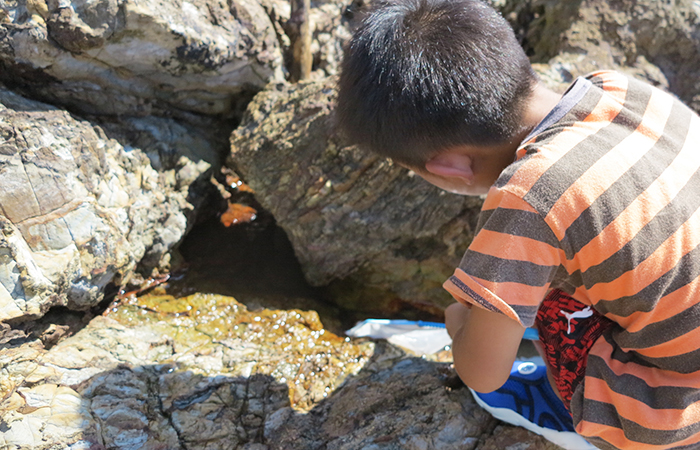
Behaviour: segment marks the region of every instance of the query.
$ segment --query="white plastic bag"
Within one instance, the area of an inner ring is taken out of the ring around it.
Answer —
[[[385,339],[393,344],[410,350],[419,354],[434,354],[452,343],[443,323],[418,321],[382,319],[367,319],[357,323],[354,327],[346,331],[347,335],[353,337],[369,337],[377,339]],[[524,339],[538,340],[536,329],[528,328],[525,333]]]
[[[431,354],[439,351],[451,344],[451,340],[443,324],[434,322],[380,319],[368,319],[357,323],[353,328],[345,332],[350,337],[369,337],[379,339],[386,339],[393,344],[410,350],[419,354]]]

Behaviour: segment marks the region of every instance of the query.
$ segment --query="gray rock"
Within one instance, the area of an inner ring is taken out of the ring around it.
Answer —
[[[180,146],[195,143],[192,151],[200,150],[198,158],[183,156],[168,170],[156,171],[144,152],[107,137],[103,130],[91,123],[77,119],[66,112],[43,104],[27,100],[0,88],[0,205],[0,259],[0,321],[41,316],[51,306],[61,305],[84,310],[99,303],[109,282],[118,286],[127,281],[145,255],[150,257],[150,267],[167,265],[167,253],[184,235],[194,207],[188,201],[191,184],[206,172],[213,162],[204,161],[215,153],[215,145],[203,139],[182,140],[177,132],[168,134],[163,122],[155,125],[146,119],[130,125],[134,128],[150,126],[161,131],[161,146],[181,139]]]
[[[514,26],[533,62],[549,65],[540,68],[547,78],[557,80],[562,88],[574,77],[600,69],[617,69],[646,80],[674,93],[696,111],[700,111],[700,12],[697,1],[685,0],[662,2],[651,0],[620,0],[616,1],[590,0],[571,2],[553,2],[545,0],[507,0],[498,2],[501,10]]]
[[[287,232],[307,278],[314,285],[324,285],[334,280],[344,280],[332,288],[338,301],[347,307],[376,311],[400,308],[402,300],[426,308],[444,307],[452,300],[441,287],[443,281],[452,274],[472,236],[475,218],[482,201],[476,197],[463,197],[443,192],[414,175],[388,161],[347,145],[333,130],[332,104],[335,94],[333,78],[316,82],[294,85],[278,84],[259,94],[250,105],[242,124],[232,135],[232,150],[229,164],[255,191],[258,200]]]
[[[84,443],[118,449],[140,448],[149,449],[179,448],[210,449],[242,448],[247,444],[263,444],[263,427],[268,416],[281,409],[291,407],[299,413],[312,409],[349,376],[356,374],[367,364],[374,346],[367,342],[352,343],[325,331],[314,312],[268,310],[251,312],[230,297],[197,295],[189,298],[148,297],[111,307],[105,317],[96,317],[86,328],[47,351],[37,342],[28,338],[0,349],[0,447],[16,449],[66,448]]]
[[[478,407],[465,387],[454,389],[446,388],[445,381],[455,374],[445,366],[415,358],[393,360],[389,367],[375,369],[371,366],[347,382],[330,400],[316,408],[312,414],[302,415],[297,414],[289,416],[284,425],[275,429],[272,438],[272,448],[289,450],[293,449],[306,450],[325,448],[334,449],[374,449],[378,450],[397,449],[474,449],[482,435],[488,432],[491,420],[488,414]]]
[[[147,115],[155,112],[190,111],[206,114],[228,114],[235,106],[235,97],[245,91],[257,91],[270,81],[282,78],[282,56],[275,30],[264,8],[254,0],[227,2],[192,0],[166,2],[154,0],[123,1],[119,0],[70,1],[0,0],[0,80],[32,96],[86,114],[106,114]]]
[[[313,68],[312,79],[318,79],[337,74],[344,44],[350,38],[352,28],[357,24],[362,8],[354,4],[359,2],[336,0],[321,0],[311,2],[310,17],[312,32],[312,39],[311,52],[313,56]],[[288,29],[287,23],[290,17],[290,1],[262,1],[277,31],[279,40],[287,60],[291,57],[290,40],[289,36],[293,33]]]
[[[494,428],[497,423],[475,404],[468,390],[454,381],[456,376],[450,365],[413,357],[386,343],[347,340],[324,330],[314,312],[269,310],[249,311],[232,298],[200,294],[180,299],[167,296],[147,296],[114,305],[78,333],[48,350],[30,336],[0,348],[0,447],[14,450],[93,449],[239,449],[246,450],[381,449],[477,449],[479,442],[515,443],[512,433],[531,450],[544,450],[553,448],[526,431],[505,427]]]

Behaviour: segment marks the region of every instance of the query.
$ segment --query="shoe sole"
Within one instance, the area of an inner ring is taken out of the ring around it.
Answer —
[[[487,411],[494,417],[504,422],[514,425],[522,427],[542,436],[549,441],[554,443],[567,450],[598,450],[598,448],[589,443],[581,436],[575,432],[559,431],[548,428],[541,427],[530,421],[511,409],[494,407],[487,404],[478,397],[477,393],[470,388],[473,397],[477,404]]]

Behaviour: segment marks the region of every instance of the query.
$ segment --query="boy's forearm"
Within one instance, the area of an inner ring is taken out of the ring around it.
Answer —
[[[445,309],[445,321],[446,329],[450,337],[453,338],[456,333],[466,322],[471,310],[471,305],[465,305],[456,301]]]
[[[488,354],[478,347],[470,337],[465,326],[458,330],[453,339],[452,349],[453,353],[454,368],[464,383],[471,388],[478,392],[491,392],[497,389],[503,385],[507,379],[508,373],[498,369],[503,366],[508,366],[508,363],[502,364],[498,361],[494,361],[494,357],[500,360],[499,355],[491,353]]]
[[[471,388],[479,392],[490,392],[497,389],[503,385],[509,376],[512,365],[515,359],[524,328],[506,316],[474,307],[467,315],[463,325],[454,332],[452,348],[455,368],[461,379]]]

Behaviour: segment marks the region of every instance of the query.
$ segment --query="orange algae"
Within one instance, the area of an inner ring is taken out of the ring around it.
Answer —
[[[227,211],[222,214],[220,220],[223,225],[227,227],[240,223],[246,223],[254,220],[257,216],[257,211],[253,208],[249,206],[238,203],[229,203]]]

